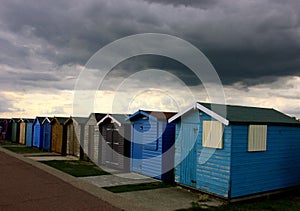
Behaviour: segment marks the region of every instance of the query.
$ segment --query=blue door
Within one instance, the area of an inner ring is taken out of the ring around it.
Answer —
[[[33,141],[33,146],[35,147],[39,147],[39,142],[40,136],[39,138],[40,134],[40,126],[36,124],[35,126],[34,124],[34,128]]]
[[[32,145],[32,137],[33,133],[32,135],[33,129],[33,124],[31,123],[27,123],[26,126],[26,146],[31,147]]]
[[[43,144],[43,149],[47,151],[50,151],[51,147],[51,125],[49,123],[45,123],[44,126],[44,136],[43,141],[44,139]]]
[[[141,123],[136,123],[132,125],[133,129],[133,134],[131,146],[132,148],[131,158],[132,156],[131,163],[132,171],[139,172],[137,173],[142,173],[142,164],[143,146],[143,141],[142,143],[143,137],[143,124]]]
[[[181,164],[180,173],[180,183],[183,184],[188,185],[186,186],[196,187],[196,180],[197,158],[197,146],[196,141],[198,133],[198,125],[196,124],[189,124],[185,123],[183,124],[182,125],[182,131],[181,136],[182,134],[181,149],[181,159],[183,159]]]

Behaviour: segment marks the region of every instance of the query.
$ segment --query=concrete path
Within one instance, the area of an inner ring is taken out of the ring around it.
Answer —
[[[199,194],[195,193],[176,187],[169,188],[164,188],[149,190],[138,191],[121,193],[117,194],[127,199],[133,203],[141,203],[145,205],[149,208],[156,210],[173,211],[178,209],[189,208],[192,206],[192,202],[199,200]]]
[[[77,178],[38,162],[35,160],[64,159],[73,159],[72,157],[54,156],[38,156],[24,157],[24,155],[14,153],[0,147],[0,210],[61,210],[118,210],[118,208],[125,210],[174,210],[191,207],[191,203],[199,200],[199,193],[194,193],[178,187],[164,188],[149,190],[137,191],[115,194],[99,187],[103,187],[130,184],[158,182],[158,180],[134,173],[123,173],[103,167],[103,169],[112,173],[112,175],[105,175],[93,177]]]
[[[81,177],[80,179],[90,183],[97,186],[98,187],[106,187],[123,185],[134,184],[138,184],[149,183],[158,182],[160,181],[152,178],[137,174],[132,172],[133,173],[121,173],[109,175],[94,176],[86,177]]]

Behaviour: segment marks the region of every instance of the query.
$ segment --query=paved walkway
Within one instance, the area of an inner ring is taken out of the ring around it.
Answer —
[[[121,193],[117,194],[127,199],[133,203],[141,203],[145,204],[149,208],[156,210],[173,211],[178,209],[189,208],[191,207],[192,202],[199,200],[199,195],[195,193],[189,192],[188,190],[184,190],[177,187],[172,187],[168,188],[162,188],[158,189],[128,192]]]
[[[138,205],[131,204],[125,199],[117,195],[80,180],[50,167],[4,149],[0,147],[0,210],[123,210],[150,210]]]
[[[77,178],[38,162],[35,160],[62,159],[74,159],[67,157],[48,155],[26,155],[16,154],[0,147],[0,210],[83,210],[119,210],[118,208],[125,210],[174,210],[191,207],[191,203],[199,199],[199,195],[177,187],[163,188],[151,190],[137,191],[115,194],[99,187],[115,186],[116,185],[140,183],[157,182],[157,180],[134,173],[127,173],[116,171],[103,167],[103,169],[112,173],[112,175],[105,175],[93,177]],[[214,205],[221,204],[217,200]]]
[[[159,182],[160,181],[149,177],[148,177],[134,173],[117,173],[119,174],[106,175],[96,176],[82,177],[78,179],[80,179],[90,183],[97,186],[98,187],[106,187],[123,185],[136,184],[141,184],[148,183]]]
[[[3,210],[88,210],[119,210],[119,209],[96,197],[88,193],[78,189],[71,185],[45,172],[19,160],[4,153],[0,152],[0,198],[0,209]]]

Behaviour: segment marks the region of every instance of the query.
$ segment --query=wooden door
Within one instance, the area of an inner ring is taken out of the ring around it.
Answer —
[[[88,156],[92,161],[94,158],[94,125],[89,125],[88,143]]]
[[[182,161],[180,165],[181,165],[180,172],[180,183],[183,184],[193,187],[196,187],[196,171],[197,163],[196,140],[198,133],[198,125],[196,124],[190,124],[184,123],[182,124],[181,151]]]
[[[104,153],[104,163],[106,164],[113,165],[111,166],[122,168],[123,147],[123,139],[121,135],[119,133],[119,128],[116,128],[114,124],[108,124],[102,127],[102,132],[105,144],[104,145],[104,150],[101,151]]]
[[[133,129],[132,146],[132,150],[131,157],[132,155],[131,163],[131,167],[133,171],[140,173],[142,173],[142,166],[143,148],[143,141],[142,143],[143,137],[143,124],[141,123],[136,123],[133,125]]]

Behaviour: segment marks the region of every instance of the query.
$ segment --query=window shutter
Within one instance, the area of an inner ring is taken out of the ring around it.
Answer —
[[[267,125],[249,125],[248,134],[248,151],[266,151],[266,147],[267,131]]]
[[[222,149],[223,147],[223,125],[221,122],[217,121],[203,121],[202,141],[202,146],[205,147],[215,148]]]

